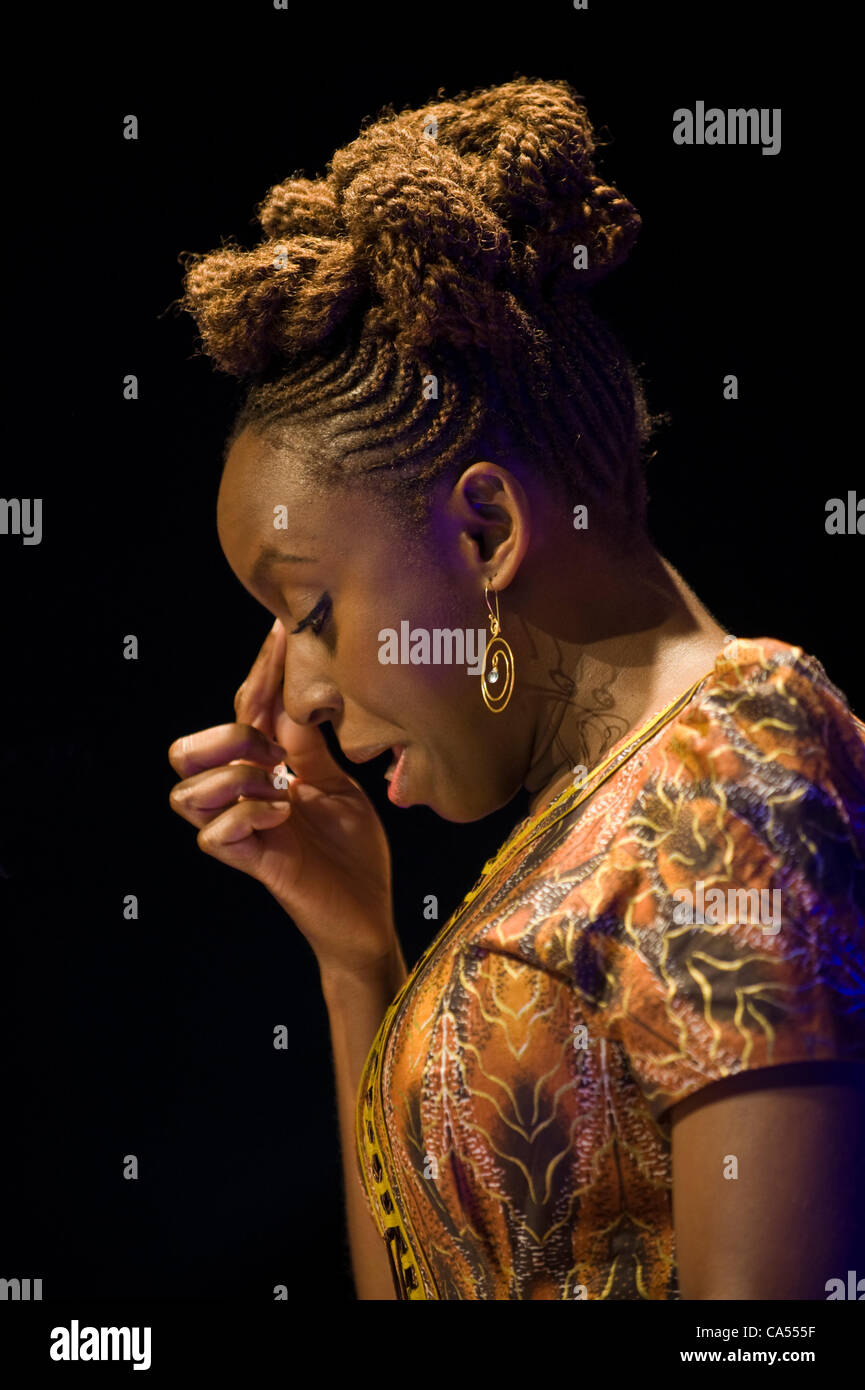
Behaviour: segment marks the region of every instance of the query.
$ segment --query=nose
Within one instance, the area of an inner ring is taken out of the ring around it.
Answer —
[[[316,725],[335,717],[342,709],[342,699],[332,679],[322,677],[309,669],[307,664],[293,653],[284,670],[282,688],[282,696],[284,708],[294,723]]]

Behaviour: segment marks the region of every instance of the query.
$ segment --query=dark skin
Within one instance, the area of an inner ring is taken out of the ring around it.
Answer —
[[[536,806],[554,793],[576,763],[593,763],[610,744],[710,669],[726,634],[647,542],[618,556],[606,543],[594,514],[586,531],[575,531],[569,498],[534,486],[531,499],[517,472],[480,462],[465,470],[456,487],[440,487],[426,543],[415,550],[404,545],[405,522],[391,519],[374,496],[354,488],[324,493],[290,480],[286,463],[302,466],[303,456],[271,450],[246,431],[230,451],[219,494],[218,525],[223,549],[239,581],[291,632],[325,594],[332,605],[320,636],[309,630],[288,638],[283,687],[284,707],[296,723],[306,725],[330,720],[347,755],[372,746],[407,744],[407,790],[411,804],[424,803],[448,820],[473,821],[508,803],[523,784],[537,794]],[[481,700],[480,679],[453,665],[382,665],[378,633],[407,619],[413,628],[488,628],[485,581],[497,592],[503,633],[513,650],[518,676],[510,704],[500,716],[491,716]],[[270,562],[253,578],[257,556],[263,546],[318,559],[319,564]],[[274,507],[286,505],[290,528],[274,530]],[[568,595],[591,593],[591,603],[569,601]]]
[[[247,429],[230,449],[219,492],[218,527],[223,550],[238,579],[276,620],[236,701],[236,720],[176,741],[168,757],[182,779],[170,797],[173,808],[197,827],[202,850],[264,882],[310,942],[324,980],[399,982],[405,971],[391,910],[391,865],[385,831],[363,790],[330,755],[319,726],[330,720],[345,754],[356,761],[397,744],[407,747],[401,803],[428,805],[446,820],[472,822],[507,804],[523,785],[533,794],[533,813],[569,784],[576,763],[592,768],[610,746],[710,671],[727,634],[645,536],[623,544],[611,521],[590,508],[588,530],[573,529],[573,499],[566,487],[538,486],[524,469],[479,460],[436,489],[429,531],[407,542],[405,524],[358,486],[326,490],[303,480],[310,442],[300,434],[275,447]],[[850,1205],[861,1142],[862,1070],[824,1062],[803,1070],[765,1069],[755,1090],[730,1077],[672,1108],[673,1194],[680,1282],[683,1298],[825,1298],[825,1280],[855,1267]],[[381,629],[488,628],[484,584],[515,657],[516,683],[508,708],[493,716],[481,701],[480,678],[455,665],[383,665],[379,660]],[[791,1232],[791,1211],[812,1209],[819,1194],[819,1217]],[[722,1179],[724,1157],[739,1156],[740,1180]],[[261,556],[273,548],[312,560],[282,561]],[[284,761],[290,771],[284,787],[274,784],[275,765]],[[274,529],[275,507],[286,507],[287,529]]]

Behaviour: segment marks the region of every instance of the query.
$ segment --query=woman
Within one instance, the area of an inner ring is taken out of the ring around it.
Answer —
[[[292,178],[272,189],[258,211],[265,238],[253,251],[231,246],[188,259],[184,300],[217,367],[250,383],[228,444],[217,509],[220,541],[237,578],[277,619],[236,701],[236,721],[176,741],[168,756],[180,777],[171,806],[198,828],[201,849],[264,882],[311,944],[319,965],[333,1041],[353,1267],[358,1297],[522,1299],[824,1298],[857,1250],[855,1175],[862,1162],[862,983],[865,731],[815,659],[779,640],[732,640],[648,538],[642,461],[654,426],[637,372],[588,306],[587,290],[625,257],[640,227],[637,210],[596,172],[591,122],[568,83],[518,80],[398,115],[390,108],[333,158],[323,179]],[[448,821],[473,822],[530,790],[531,810],[409,975],[393,921],[387,837],[365,793],[330,754],[319,725],[329,719],[351,763],[389,753],[389,797],[399,808],[424,803]],[[470,660],[479,627],[488,638],[480,671]]]

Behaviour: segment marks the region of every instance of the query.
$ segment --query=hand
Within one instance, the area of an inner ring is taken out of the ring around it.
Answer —
[[[170,764],[183,779],[170,793],[170,806],[199,829],[198,846],[205,852],[263,882],[305,936],[322,969],[358,976],[384,967],[399,951],[392,911],[390,852],[383,826],[363,789],[334,761],[319,727],[295,723],[284,709],[281,690],[287,640],[281,622],[275,622],[234,702],[238,722],[216,726],[177,740],[168,751]],[[287,788],[274,787],[274,773],[280,769]]]

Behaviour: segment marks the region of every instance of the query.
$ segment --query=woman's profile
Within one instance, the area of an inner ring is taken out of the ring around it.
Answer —
[[[398,113],[388,107],[315,178],[292,177],[272,187],[257,211],[264,236],[254,250],[231,245],[187,258],[183,301],[215,366],[248,386],[227,442],[217,513],[220,543],[237,578],[276,620],[235,702],[236,718],[173,743],[174,809],[198,828],[201,849],[264,883],[314,950],[331,1027],[354,1283],[360,1299],[692,1299],[830,1298],[863,1237],[857,1174],[865,1165],[862,1113],[865,730],[816,657],[777,638],[731,636],[651,542],[644,470],[656,426],[638,370],[590,305],[592,287],[624,261],[641,227],[636,207],[602,176],[587,108],[568,82],[519,79]],[[530,810],[410,971],[396,931],[388,837],[365,792],[328,750],[320,725],[329,721],[350,763],[381,757],[394,806],[426,805],[446,821],[475,822],[529,790]]]

